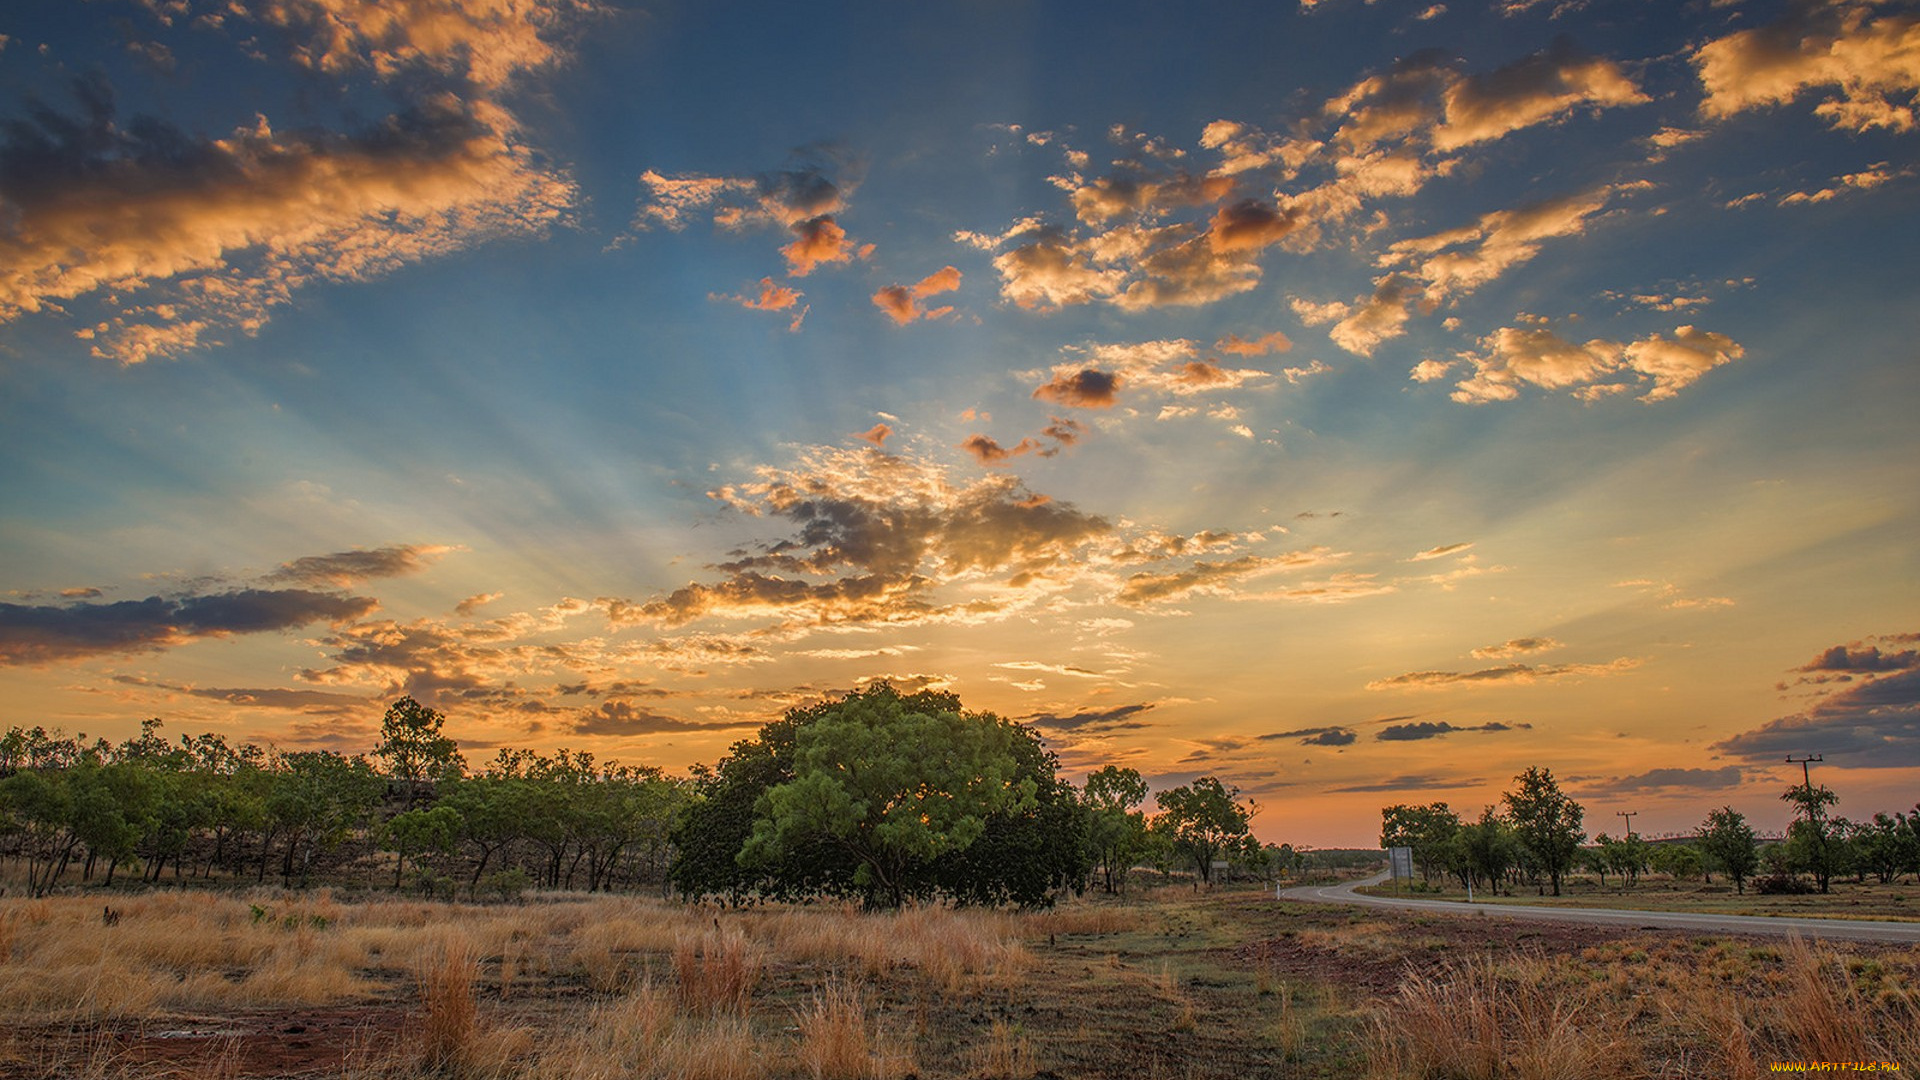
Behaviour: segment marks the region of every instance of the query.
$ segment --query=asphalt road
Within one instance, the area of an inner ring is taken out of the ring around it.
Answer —
[[[1920,923],[1812,918],[1789,916],[1745,916],[1703,913],[1657,912],[1585,908],[1554,908],[1483,902],[1472,903],[1363,895],[1354,891],[1358,886],[1384,883],[1389,875],[1385,871],[1369,878],[1333,886],[1304,886],[1278,891],[1277,897],[1299,901],[1347,904],[1415,910],[1467,917],[1496,917],[1654,929],[1681,929],[1707,933],[1735,933],[1786,936],[1797,933],[1804,937],[1904,943],[1920,942]]]

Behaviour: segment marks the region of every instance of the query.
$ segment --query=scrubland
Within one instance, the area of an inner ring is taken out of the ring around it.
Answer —
[[[1776,1061],[1876,1061],[1920,1070],[1920,950],[1504,922],[1488,916],[1445,917],[1285,903],[1262,892],[1173,888],[1113,901],[1076,900],[1033,914],[925,907],[884,914],[829,904],[728,909],[628,897],[548,895],[513,904],[463,904],[313,893],[104,892],[0,901],[0,1076],[237,1078],[259,1076],[590,1078],[1222,1077],[1603,1078],[1760,1076]]]

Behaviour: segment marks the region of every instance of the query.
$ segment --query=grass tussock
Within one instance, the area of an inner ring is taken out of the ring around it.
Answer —
[[[683,937],[675,944],[672,961],[682,1007],[690,1011],[746,1013],[753,992],[759,981],[763,964],[759,947],[738,931],[711,930],[701,934]]]
[[[891,1045],[874,1031],[869,1021],[866,997],[856,985],[834,980],[815,993],[811,1001],[796,1017],[800,1040],[796,1058],[812,1080],[896,1080],[917,1072],[910,1053]]]

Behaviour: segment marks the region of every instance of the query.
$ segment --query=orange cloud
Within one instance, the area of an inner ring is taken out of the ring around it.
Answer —
[[[792,277],[806,277],[819,264],[850,261],[857,254],[844,229],[837,224],[831,216],[824,215],[794,223],[789,227],[796,236],[795,240],[780,250],[788,262]]]
[[[889,436],[893,435],[893,429],[885,423],[877,423],[873,427],[865,432],[857,433],[854,437],[870,443],[877,447],[882,447]]]
[[[1270,352],[1283,352],[1292,349],[1292,341],[1281,331],[1274,331],[1249,341],[1233,333],[1215,342],[1214,347],[1217,351],[1231,355],[1248,356],[1264,355]]]
[[[1084,368],[1068,373],[1055,375],[1050,381],[1033,391],[1034,398],[1074,407],[1089,408],[1110,408],[1116,403],[1120,380],[1117,375],[1092,368]]]
[[[924,310],[917,302],[927,297],[957,290],[962,280],[962,273],[953,266],[947,266],[912,286],[888,285],[871,296],[873,303],[902,326],[918,319],[941,318],[955,310],[950,305]]]
[[[1713,369],[1744,356],[1744,348],[1724,335],[1682,325],[1670,339],[1657,334],[1625,344],[1596,339],[1582,344],[1569,343],[1545,327],[1503,328],[1482,340],[1483,354],[1464,354],[1474,373],[1456,385],[1452,400],[1468,403],[1514,400],[1524,385],[1567,390],[1587,400],[1641,390],[1640,400],[1651,402],[1670,399]]]
[[[221,328],[253,333],[301,284],[314,279],[369,281],[403,265],[504,235],[537,235],[565,218],[576,196],[571,181],[538,165],[513,134],[513,117],[485,101],[434,100],[353,135],[310,131],[281,136],[262,119],[221,139],[196,139],[179,131],[133,139],[113,118],[110,91],[96,81],[82,86],[89,116],[44,130],[40,153],[17,152],[0,192],[12,215],[5,259],[0,261],[0,321],[99,291],[121,307],[117,316],[84,331],[98,355],[131,364],[216,342]],[[160,303],[132,303],[161,291]]]
[[[1873,0],[1811,0],[1791,6],[1783,18],[1765,26],[1735,32],[1702,45],[1691,57],[1706,93],[1701,106],[1702,115],[1719,120],[1749,109],[1786,104],[1813,90],[1826,92],[1814,111],[1837,129],[1863,132],[1876,126],[1902,132],[1914,128],[1917,117],[1914,96],[1920,89],[1920,15],[1879,11]]]

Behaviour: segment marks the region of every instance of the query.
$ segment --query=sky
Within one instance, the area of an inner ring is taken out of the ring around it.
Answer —
[[[475,766],[504,746],[574,749],[678,772],[716,759],[786,708],[884,678],[1036,726],[1073,777],[1108,763],[1138,768],[1157,789],[1216,774],[1256,801],[1262,838],[1321,846],[1377,844],[1382,805],[1444,801],[1470,818],[1538,765],[1586,806],[1589,832],[1685,832],[1725,804],[1778,831],[1804,754],[1854,818],[1920,801],[1920,101],[1920,6],[1888,0],[1449,0],[1445,2],[766,4],[573,0],[97,0],[10,6],[0,36],[0,723],[126,739],[143,720],[291,749],[370,750],[386,704],[406,693],[439,710]]]

